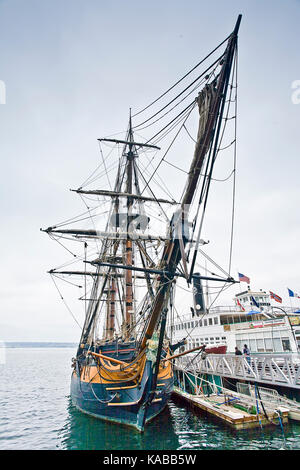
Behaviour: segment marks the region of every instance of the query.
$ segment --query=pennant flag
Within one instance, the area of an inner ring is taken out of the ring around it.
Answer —
[[[237,304],[243,312],[244,310],[245,312],[245,309],[241,304],[237,298],[236,300]]]
[[[239,278],[240,282],[245,282],[249,284],[250,284],[250,278],[244,275],[245,274],[238,273]]]
[[[251,296],[251,300],[256,307],[259,308],[259,304],[257,302],[254,298],[255,297]]]
[[[276,301],[280,303],[282,303],[282,298],[277,295],[271,291],[269,291],[270,293],[270,298],[275,300]]]

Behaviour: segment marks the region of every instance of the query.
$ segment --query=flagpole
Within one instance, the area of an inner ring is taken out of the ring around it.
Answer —
[[[291,311],[293,310],[291,298],[290,294],[290,290],[288,288],[289,294],[290,305]]]
[[[240,294],[242,291],[241,287],[241,283],[239,280],[239,284]],[[239,278],[239,271],[237,267],[237,272]]]

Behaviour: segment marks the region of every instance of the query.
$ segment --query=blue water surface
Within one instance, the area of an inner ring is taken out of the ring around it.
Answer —
[[[15,450],[58,450],[78,449],[91,450],[241,450],[300,450],[300,425],[292,421],[284,427],[284,434],[280,426],[273,426],[262,429],[235,431],[222,423],[202,414],[195,414],[187,406],[170,401],[169,405],[157,418],[147,425],[144,433],[140,434],[133,429],[104,422],[81,413],[71,403],[69,392],[71,369],[71,359],[75,354],[75,348],[40,348],[22,348],[6,349],[6,363],[0,365],[1,376],[0,387],[0,449]]]

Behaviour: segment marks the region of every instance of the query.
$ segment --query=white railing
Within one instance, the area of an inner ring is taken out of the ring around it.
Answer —
[[[251,381],[257,381],[262,383],[278,385],[300,389],[300,354],[273,354],[254,354],[250,357],[240,356],[236,356],[232,354],[219,355],[209,354],[204,358],[198,357],[193,360],[187,356],[176,358],[175,367],[182,370],[190,371],[194,373],[209,374]]]

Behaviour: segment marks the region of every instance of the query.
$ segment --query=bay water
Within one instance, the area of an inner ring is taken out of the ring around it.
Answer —
[[[82,413],[73,406],[70,399],[71,358],[75,355],[76,348],[70,347],[7,348],[4,364],[0,364],[1,379],[0,384],[0,450],[7,450],[159,450],[288,450],[300,450],[300,424],[291,420],[284,428],[274,425],[262,429],[236,431],[208,416],[194,412],[187,406],[171,400],[165,410],[156,418],[146,426],[145,432],[141,434],[130,428],[108,423]]]

